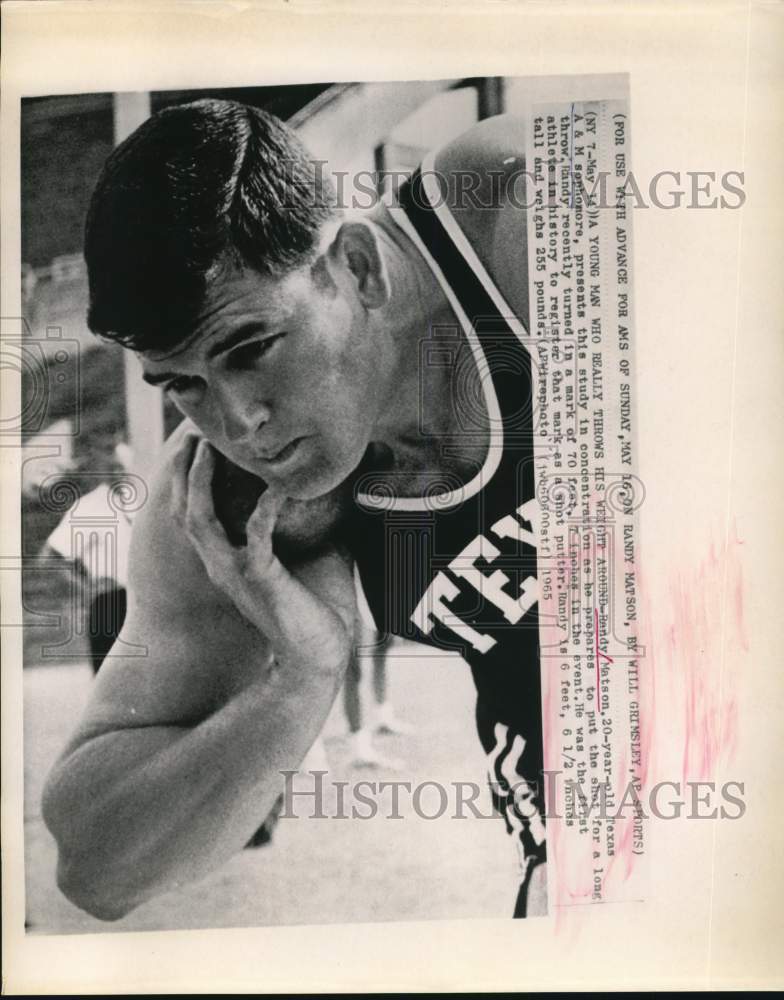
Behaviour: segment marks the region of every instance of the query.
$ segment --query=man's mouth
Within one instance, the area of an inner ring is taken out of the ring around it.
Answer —
[[[258,455],[258,460],[268,466],[279,466],[283,464],[294,455],[300,444],[304,439],[302,436],[294,439],[277,452],[267,456]]]

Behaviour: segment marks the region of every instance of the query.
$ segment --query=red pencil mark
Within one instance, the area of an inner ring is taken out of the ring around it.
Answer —
[[[744,587],[741,556],[741,542],[734,524],[723,540],[711,542],[705,557],[691,569],[678,568],[671,583],[672,617],[667,633],[667,647],[671,683],[675,688],[678,706],[682,706],[682,772],[684,780],[714,780],[718,765],[732,760],[738,740],[738,701],[739,669],[749,648],[744,617]]]
[[[602,658],[608,663],[614,663],[613,658],[603,652],[599,648],[599,613],[597,608],[594,609],[595,664],[596,674],[596,701],[600,714],[603,714],[600,701],[600,658]]]

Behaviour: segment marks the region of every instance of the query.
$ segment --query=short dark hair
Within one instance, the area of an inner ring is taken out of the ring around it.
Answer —
[[[262,110],[231,101],[208,99],[164,109],[147,120],[111,154],[97,183],[88,212],[84,237],[90,296],[88,324],[92,331],[136,350],[176,348],[191,332],[209,281],[225,265],[249,267],[263,274],[279,274],[306,263],[314,254],[323,223],[337,211],[334,190],[319,161],[314,161],[291,127]]]

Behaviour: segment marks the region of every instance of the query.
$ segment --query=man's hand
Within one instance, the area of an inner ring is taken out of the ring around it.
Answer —
[[[271,641],[275,663],[281,666],[290,661],[308,664],[311,669],[331,672],[347,665],[353,642],[353,609],[347,597],[353,587],[348,561],[334,548],[323,548],[318,555],[286,568],[274,552],[273,535],[278,516],[287,499],[269,487],[261,496],[246,526],[247,544],[238,548],[231,544],[215,512],[212,491],[216,457],[208,441],[188,436],[175,458],[172,494],[172,512],[185,529],[213,584],[226,594],[243,616]]]

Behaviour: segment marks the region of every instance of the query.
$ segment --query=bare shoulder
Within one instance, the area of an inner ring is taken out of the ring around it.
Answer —
[[[439,150],[436,155],[434,166],[441,180],[446,205],[516,316],[528,327],[527,250],[525,168],[526,122],[521,116],[505,114],[483,120]]]

